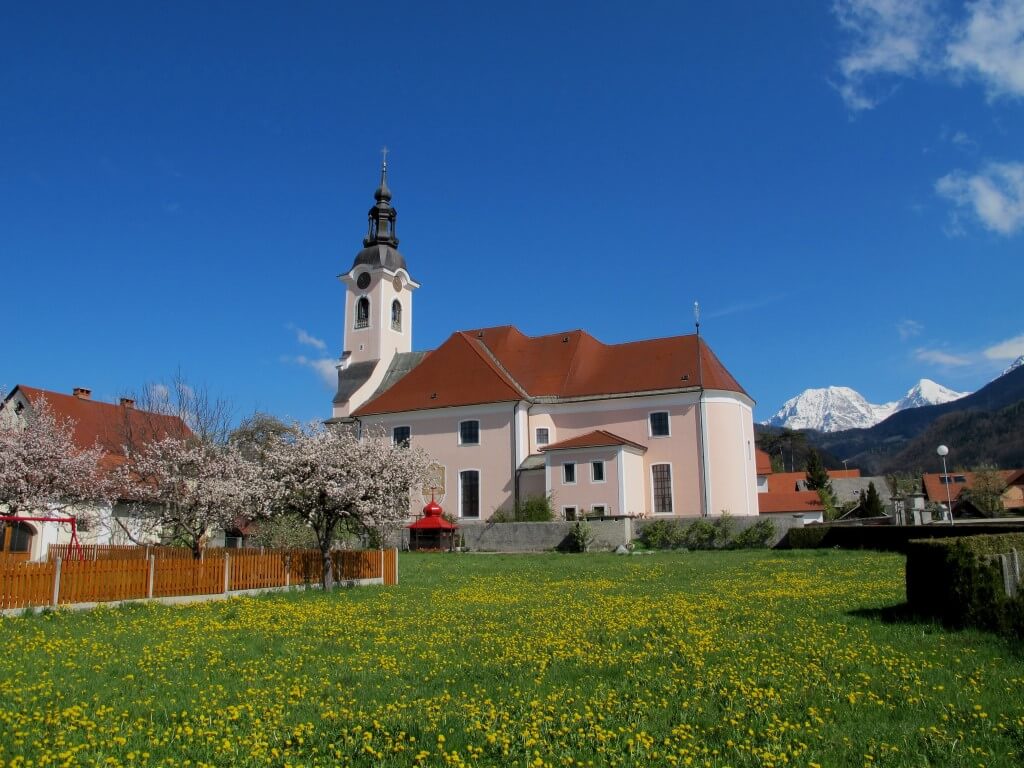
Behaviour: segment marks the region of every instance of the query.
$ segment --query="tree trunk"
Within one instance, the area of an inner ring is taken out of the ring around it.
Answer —
[[[334,583],[333,566],[331,557],[330,544],[329,538],[326,543],[321,543],[320,545],[322,560],[322,586],[325,591],[332,590]]]

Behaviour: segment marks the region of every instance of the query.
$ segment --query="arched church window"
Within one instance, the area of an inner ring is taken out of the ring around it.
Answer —
[[[393,330],[400,331],[402,330],[402,308],[400,303],[397,299],[393,301],[391,311],[391,326]]]
[[[368,297],[360,297],[357,302],[356,306],[355,329],[367,328],[369,326],[370,304]]]

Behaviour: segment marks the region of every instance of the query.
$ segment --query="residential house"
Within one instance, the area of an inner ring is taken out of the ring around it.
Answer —
[[[44,398],[57,419],[72,421],[72,440],[79,449],[88,449],[97,445],[106,452],[100,463],[102,471],[111,472],[127,461],[126,450],[137,450],[150,441],[170,436],[186,436],[192,433],[179,418],[137,409],[133,400],[124,397],[116,404],[93,400],[89,388],[75,388],[70,395],[18,384],[0,405],[0,419],[30,419],[33,410]],[[126,499],[113,502],[82,505],[62,510],[59,516],[80,518],[79,539],[82,544],[121,544],[132,543],[127,532],[136,533]],[[62,523],[26,521],[8,524],[5,528],[1,552],[26,554],[32,560],[44,559],[50,544],[67,544],[72,536],[70,526]]]
[[[972,505],[961,504],[961,495],[965,489],[973,489],[978,473],[966,471],[943,473],[926,473],[922,475],[922,485],[927,503],[939,505],[945,510],[952,501],[954,517],[965,516],[977,516]],[[1024,515],[1024,469],[1013,469],[1009,470],[996,470],[1006,486],[1002,496],[1004,510],[1009,514]]]

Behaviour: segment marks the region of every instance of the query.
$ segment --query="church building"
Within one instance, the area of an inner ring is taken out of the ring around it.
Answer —
[[[385,430],[393,440],[422,447],[435,459],[433,486],[446,511],[462,519],[485,521],[499,509],[509,511],[530,497],[550,496],[557,518],[575,519],[584,515],[651,517],[745,516],[758,514],[752,400],[699,335],[686,335],[608,345],[579,329],[530,338],[511,325],[456,331],[434,351],[412,351],[413,296],[420,287],[399,250],[385,160],[363,244],[348,271],[338,277],[345,286],[345,350],[338,365],[338,385],[331,422],[357,422],[361,430]],[[414,498],[411,511],[417,511],[424,501]]]

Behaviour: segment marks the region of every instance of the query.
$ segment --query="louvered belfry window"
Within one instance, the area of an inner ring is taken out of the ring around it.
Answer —
[[[369,326],[370,305],[368,298],[364,297],[360,297],[357,302],[356,308],[355,329],[366,328]]]

